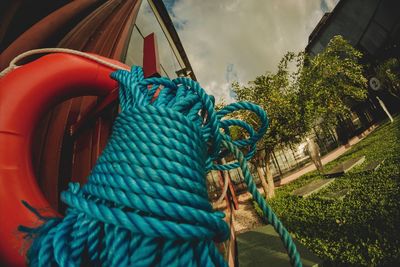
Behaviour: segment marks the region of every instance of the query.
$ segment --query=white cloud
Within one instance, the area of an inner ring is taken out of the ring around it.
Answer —
[[[308,36],[321,18],[325,10],[333,8],[338,0],[276,0],[272,1],[248,0],[244,1],[234,0],[178,0],[173,3],[171,15],[173,21],[179,25],[178,32],[194,71],[201,85],[218,100],[222,97],[228,101],[232,101],[229,95],[226,72],[228,64],[234,64],[239,82],[244,83],[268,71],[275,71],[277,65],[282,56],[288,51],[300,51],[304,49],[308,41]]]
[[[338,2],[338,0],[322,0],[323,4],[325,4],[327,10],[325,11],[329,11],[328,12],[333,10],[333,9],[336,5]]]

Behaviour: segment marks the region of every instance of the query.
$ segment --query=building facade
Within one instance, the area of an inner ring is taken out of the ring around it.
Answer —
[[[321,52],[335,35],[341,35],[352,45],[357,49],[363,53],[363,58],[361,63],[365,66],[365,74],[369,81],[375,76],[375,66],[390,58],[400,58],[400,18],[399,14],[400,6],[400,2],[395,0],[341,0],[337,5],[332,12],[325,14],[312,32],[309,37],[309,42],[305,50],[308,54],[312,56]],[[396,113],[400,111],[400,104],[398,100],[383,90],[373,90],[369,82],[369,97],[367,105],[362,105],[354,106],[353,109],[358,116],[363,126],[368,124],[372,121],[380,120],[385,117],[384,113],[380,107],[376,97],[383,99],[391,112]]]
[[[400,57],[400,18],[399,14],[400,2],[395,0],[341,0],[334,9],[333,11],[324,15],[309,37],[309,42],[305,50],[311,55],[315,55],[321,52],[335,35],[341,35],[347,40],[356,48],[362,52],[368,61],[380,61],[390,57]]]

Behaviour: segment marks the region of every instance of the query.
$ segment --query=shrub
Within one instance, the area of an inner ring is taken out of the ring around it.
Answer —
[[[342,177],[338,178],[328,187],[305,199],[292,196],[291,192],[315,179],[322,178],[318,173],[312,172],[277,190],[276,198],[270,201],[271,206],[294,237],[326,261],[328,265],[343,266],[354,265],[383,266],[390,266],[400,263],[400,155],[400,119],[398,115],[394,123],[383,125],[335,161],[327,165],[328,169],[347,159],[364,155],[366,159],[365,165],[372,160],[385,160],[378,170],[368,173],[359,172],[362,166],[358,167]],[[342,200],[332,200],[322,197],[329,192],[335,192],[343,189],[349,189],[346,197]]]

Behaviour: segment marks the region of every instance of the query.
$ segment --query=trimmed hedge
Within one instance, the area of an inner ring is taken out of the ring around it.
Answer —
[[[310,173],[287,185],[277,189],[276,197],[269,202],[276,213],[295,238],[319,256],[326,260],[327,265],[344,266],[356,266],[360,265],[375,266],[400,266],[400,140],[400,117],[397,116],[394,123],[387,123],[383,125],[357,144],[338,159],[328,164],[325,169],[329,169],[341,162],[354,157],[365,156],[366,160],[363,165],[355,168],[349,173],[335,180],[331,185],[317,193],[305,199],[290,195],[293,190],[302,186],[315,179],[324,178],[315,172]],[[364,165],[376,160],[385,162],[375,172],[363,173],[359,172]],[[336,192],[343,189],[349,189],[345,199],[339,200],[328,199],[323,196],[329,192]]]

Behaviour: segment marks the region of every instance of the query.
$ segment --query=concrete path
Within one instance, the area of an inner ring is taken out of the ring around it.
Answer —
[[[323,156],[321,160],[323,165],[325,165],[330,162],[334,160],[343,154],[373,131],[377,126],[373,125],[368,129],[361,134],[359,138],[358,136],[352,138],[349,142],[349,144],[345,146],[344,145]],[[281,180],[275,183],[275,186],[279,187],[280,186],[288,183],[294,180],[295,180],[303,175],[316,169],[315,165],[311,163],[309,163],[304,167],[295,172],[283,177]]]

